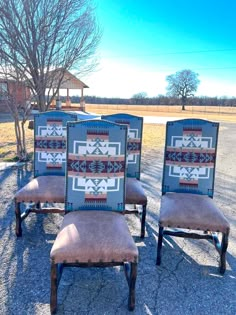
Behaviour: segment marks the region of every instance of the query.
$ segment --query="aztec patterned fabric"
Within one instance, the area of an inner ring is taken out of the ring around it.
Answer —
[[[122,211],[124,210],[126,157],[127,135],[127,127],[103,120],[89,120],[78,122],[71,122],[67,124],[67,161],[66,184],[66,211],[79,210],[105,210]]]
[[[135,178],[140,179],[141,154],[142,137],[143,123],[143,119],[144,118],[128,114],[118,113],[119,114],[107,115],[103,115],[102,118],[103,119],[114,122],[119,124],[123,124],[128,126],[128,136],[127,151],[128,155],[127,162],[127,176]]]
[[[166,131],[166,138],[165,153],[163,173],[162,193],[171,192],[176,192],[193,193],[207,195],[213,198],[213,193],[217,144],[219,123],[198,119],[185,119],[171,122],[167,122]]]
[[[34,176],[36,177],[44,175],[65,175],[66,147],[66,125],[68,121],[77,121],[77,115],[72,113],[68,113],[60,111],[51,111],[34,115]]]

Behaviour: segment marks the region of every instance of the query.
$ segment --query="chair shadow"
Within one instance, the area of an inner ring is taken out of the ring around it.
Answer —
[[[10,169],[2,174],[2,180],[0,186],[11,184],[11,189],[8,190],[9,194],[6,198],[9,201],[1,203],[1,213],[2,213],[0,234],[1,236],[1,280],[2,278],[1,292],[4,292],[4,308],[0,310],[5,314],[49,314],[50,284],[50,254],[51,248],[61,224],[63,216],[59,214],[36,214],[32,213],[22,222],[22,229],[23,235],[19,239],[15,236],[14,193],[31,179],[31,172],[27,169]],[[127,304],[128,288],[123,271],[119,267],[101,269],[99,268],[73,268],[65,269],[60,283],[58,295],[58,310],[57,314],[64,314],[64,307],[75,307],[73,312],[78,312],[78,314],[87,313],[87,309],[91,308],[96,314],[105,314],[107,305],[111,312],[113,308],[112,303],[117,311],[126,314]],[[65,299],[72,302],[63,304]]]
[[[184,309],[185,313],[193,314],[198,305],[206,306],[209,301],[217,301],[216,306],[211,304],[212,313],[217,313],[217,308],[220,304],[222,313],[231,302],[232,311],[227,314],[234,314],[236,310],[232,303],[235,299],[236,265],[235,250],[236,246],[235,193],[234,185],[236,176],[232,174],[228,174],[226,169],[219,163],[216,175],[215,192],[214,200],[223,211],[231,224],[231,230],[227,255],[227,270],[222,277],[218,272],[218,254],[215,250],[214,245],[205,240],[186,240],[165,236],[162,252],[162,261],[161,266],[156,266],[156,256],[158,232],[158,224],[161,190],[162,164],[162,155],[161,150],[154,150],[144,153],[142,166],[143,170],[141,179],[148,198],[146,226],[146,235],[144,239],[140,239],[140,221],[133,215],[128,215],[127,219],[131,232],[138,247],[140,260],[138,266],[138,274],[136,286],[136,310],[133,314],[180,314]],[[32,165],[26,167],[9,169],[0,172],[0,192],[1,196],[0,213],[0,247],[1,267],[0,282],[1,292],[4,299],[3,314],[49,314],[50,280],[50,262],[49,257],[51,248],[61,223],[62,217],[57,214],[40,215],[30,214],[22,224],[23,236],[17,239],[15,235],[14,193],[32,178]],[[59,288],[58,315],[66,313],[84,314],[88,313],[95,314],[130,314],[127,310],[127,294],[128,290],[123,273],[119,268],[97,269],[72,269],[64,270]],[[219,160],[230,159],[233,153],[227,157]]]
[[[55,216],[31,215],[22,223],[23,233],[23,238],[17,238],[15,234],[15,229],[14,196],[15,192],[27,183],[32,177],[32,165],[28,164],[21,167],[4,169],[0,174],[0,188],[2,200],[0,207],[1,211],[0,226],[1,226],[0,233],[1,247],[0,251],[1,261],[1,270],[2,286],[1,290],[4,294],[5,298],[4,303],[5,307],[2,311],[6,314],[35,314],[35,306],[39,303],[47,304],[49,295],[49,285],[45,285],[49,280],[49,271],[50,267],[49,258],[51,247],[56,235],[56,229],[58,228],[57,219],[55,221]],[[50,227],[55,224],[53,229]]]
[[[231,226],[231,230],[227,255],[227,263],[232,271],[236,270],[234,255],[229,254],[234,252],[236,241],[235,233],[236,227],[236,221],[235,217],[236,205],[235,191],[236,172],[229,172],[228,166],[231,170],[233,165],[227,162],[232,161],[233,153],[228,144],[227,151],[224,147],[225,141],[231,143],[232,134],[228,131],[232,126],[227,124],[228,128],[223,129],[223,134],[219,144],[220,148],[218,148],[219,160],[216,170],[215,190],[214,201],[224,214],[229,221]],[[143,185],[148,197],[146,228],[149,233],[157,239],[158,231],[158,222],[160,206],[163,158],[163,153],[161,149],[158,149],[145,152],[143,160],[144,160],[143,174],[142,179]],[[189,244],[193,244],[201,251],[207,251],[209,247],[207,245],[205,249],[206,240],[196,240],[188,239]],[[172,246],[176,246],[177,251],[179,251],[178,246],[178,241],[176,242],[179,238],[173,238],[165,236]],[[211,243],[212,251],[218,258],[218,255],[212,242],[208,241],[208,243]],[[164,239],[163,253],[165,251],[164,247],[168,245]],[[226,150],[227,156],[221,153]]]
[[[215,274],[220,277],[227,277],[233,274],[235,275],[235,282],[236,280],[236,257],[233,256],[229,250],[227,253],[227,269],[225,275],[220,275],[218,266],[219,260],[219,255],[215,249],[213,242],[209,240],[201,240],[173,237],[166,235],[163,237],[162,258],[161,266],[156,266],[157,271],[176,271],[179,267],[180,263],[184,266],[180,268],[183,269],[191,267],[191,272],[197,272],[206,276],[211,276]],[[146,225],[146,237],[143,239],[139,238],[138,229],[134,235],[134,239],[139,248],[140,254],[143,260],[145,256],[144,252],[148,249],[151,249],[152,253],[148,251],[148,255],[152,255],[152,261],[156,263],[158,232],[158,228],[148,223]],[[209,257],[209,261],[205,258],[202,264],[198,256],[198,255],[207,256]]]

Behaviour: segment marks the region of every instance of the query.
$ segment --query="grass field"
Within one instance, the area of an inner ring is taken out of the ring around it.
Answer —
[[[118,105],[96,104],[86,104],[86,111],[90,112],[94,112],[99,114],[103,114],[119,112],[126,112],[141,116],[153,116],[170,117],[189,118],[187,117],[195,118],[199,118],[212,120],[223,121],[227,121],[236,122],[236,107],[205,106],[186,106],[186,110],[184,111],[181,110],[181,106],[155,106],[149,105],[147,106],[128,105]]]
[[[172,117],[185,118],[189,117],[194,118],[199,118],[211,120],[231,122],[236,122],[236,107],[226,107],[222,108],[212,106],[204,107],[206,106],[197,107],[187,106],[185,111],[181,111],[181,106],[139,106],[117,105],[92,105],[86,104],[86,111],[90,112],[94,112],[98,114],[107,114],[119,112],[124,112],[141,116],[153,116]],[[2,122],[0,125],[0,161],[10,161],[14,160],[16,151],[14,127],[13,122]],[[165,131],[165,125],[161,124],[144,124],[143,135],[143,150],[145,150],[156,147],[160,147],[164,145]],[[28,129],[28,121],[25,126],[27,142],[27,147],[28,153],[33,153],[33,130]]]
[[[1,123],[0,124],[0,162],[3,161],[11,161],[15,159],[16,151],[16,140],[14,127],[14,123],[12,122],[3,122]],[[26,144],[28,152],[29,153],[33,153],[33,130],[28,129],[28,122],[26,122],[25,126],[26,126],[25,130],[26,134]]]

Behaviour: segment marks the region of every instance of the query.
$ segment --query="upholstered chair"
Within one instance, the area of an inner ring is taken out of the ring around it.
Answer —
[[[134,213],[140,215],[141,223],[141,238],[145,237],[145,225],[147,202],[147,197],[143,188],[140,180],[141,174],[141,159],[142,145],[143,123],[143,118],[141,117],[124,113],[116,113],[118,114],[107,115],[103,115],[102,118],[111,121],[118,123],[128,125],[128,136],[127,151],[128,155],[127,168],[126,177],[127,175],[126,184],[126,204],[134,205],[134,209],[127,209],[126,212],[127,214]],[[141,205],[141,214],[139,208],[135,205]]]
[[[51,296],[50,300],[51,312],[55,313],[57,309],[57,294],[60,278],[64,267],[100,267],[123,266],[129,287],[128,302],[129,311],[135,308],[135,284],[137,271],[138,251],[130,232],[124,216],[125,204],[126,157],[127,143],[127,126],[103,120],[90,120],[78,122],[68,122],[67,127],[67,156],[65,214],[60,230],[53,245],[50,256],[51,262]]]
[[[157,265],[161,264],[161,254],[163,238],[166,235],[212,240],[220,256],[220,264],[219,271],[223,274],[226,268],[226,255],[230,226],[222,211],[217,206],[213,201],[217,146],[219,123],[209,121],[200,119],[185,119],[169,122],[167,122],[162,185],[162,193],[160,209],[159,226],[159,233],[157,249]]]
[[[22,236],[22,221],[32,212],[37,214],[42,213],[63,212],[65,208],[59,209],[52,207],[47,207],[41,208],[41,204],[56,203],[64,203],[65,185],[65,172],[66,150],[66,125],[68,121],[78,121],[78,115],[74,113],[70,113],[61,111],[49,111],[47,112],[39,113],[34,115],[34,178],[17,192],[15,196],[16,233],[17,237]]]

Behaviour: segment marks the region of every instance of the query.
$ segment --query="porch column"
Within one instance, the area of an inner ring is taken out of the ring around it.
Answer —
[[[67,93],[66,102],[66,106],[71,107],[71,101],[69,95],[69,88],[67,88]]]
[[[59,90],[58,89],[58,93],[56,101],[56,108],[57,110],[61,110],[62,106],[62,104],[60,98]]]
[[[81,89],[81,95],[80,106],[82,111],[85,111],[85,102],[83,92],[83,86]]]
[[[56,107],[56,103],[55,96],[52,100],[52,103],[51,103],[53,107]],[[54,95],[54,89],[53,87],[52,92]]]

